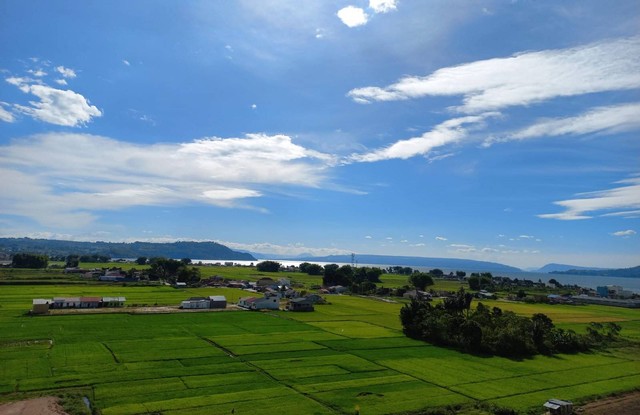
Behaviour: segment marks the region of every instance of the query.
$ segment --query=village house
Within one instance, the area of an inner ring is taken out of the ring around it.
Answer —
[[[187,300],[181,302],[180,308],[185,309],[206,309],[210,308],[210,301],[208,298],[200,297],[192,297]]]
[[[409,291],[408,291],[403,294],[403,298],[412,299],[424,300],[431,301],[432,297],[430,293],[424,291],[416,290],[411,290]]]
[[[314,307],[312,302],[306,298],[302,297],[300,298],[295,298],[290,300],[286,308],[287,310],[292,311],[299,311],[303,312],[306,311],[314,311]]]
[[[250,310],[258,310],[267,309],[278,310],[280,305],[280,299],[276,297],[266,298],[247,297],[245,298],[241,298],[238,302],[238,306]]]
[[[126,298],[124,297],[103,297],[102,300],[102,307],[123,307],[126,300]]]
[[[79,308],[96,308],[100,307],[102,299],[99,297],[81,297],[80,299],[80,303]]]
[[[210,302],[210,308],[215,309],[222,309],[226,308],[227,304],[227,301],[225,296],[218,295],[216,296],[209,296],[208,298]]]

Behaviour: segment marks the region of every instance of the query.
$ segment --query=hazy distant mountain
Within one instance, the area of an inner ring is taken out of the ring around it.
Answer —
[[[598,270],[603,268],[580,267],[580,266],[561,264],[554,263],[550,263],[536,270],[535,272],[546,273],[560,272],[564,272],[570,270]]]
[[[190,242],[156,243],[141,242],[125,243],[99,242],[82,242],[25,238],[0,238],[0,252],[11,254],[19,252],[40,253],[52,256],[83,255],[91,255],[95,254],[107,256],[113,258],[164,257],[177,259],[186,258],[197,259],[244,260],[253,261],[257,260],[251,254],[235,251],[221,244],[213,242]]]
[[[438,268],[450,270],[472,270],[492,272],[517,272],[521,271],[520,269],[502,264],[492,262],[469,260],[465,259],[445,258],[414,257],[410,256],[394,256],[376,255],[358,254],[354,257],[359,264],[399,265],[414,267],[419,267]],[[331,255],[322,257],[296,257],[295,260],[311,262],[315,261],[322,262],[351,263],[352,260],[351,255]]]
[[[578,275],[599,276],[612,277],[635,278],[640,278],[640,266],[635,266],[637,267],[618,269],[571,269],[564,271],[560,271],[552,272],[555,274],[565,274]]]

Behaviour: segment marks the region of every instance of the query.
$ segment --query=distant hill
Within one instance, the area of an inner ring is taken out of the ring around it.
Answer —
[[[619,269],[570,269],[565,271],[561,271],[551,272],[554,274],[567,274],[576,275],[599,276],[613,277],[634,278],[640,278],[640,265],[635,267]]]
[[[74,254],[83,255],[91,255],[96,254],[114,258],[163,257],[178,259],[185,258],[198,259],[243,260],[255,261],[256,260],[251,254],[235,251],[221,244],[213,242],[190,242],[156,243],[141,242],[125,243],[101,242],[84,242],[23,238],[0,238],[0,252],[7,254],[22,252],[37,253],[53,256],[65,256]]]
[[[600,270],[601,268],[580,267],[580,266],[562,264],[550,263],[534,271],[536,272],[545,273],[564,272],[570,270]]]
[[[442,268],[450,270],[472,270],[492,272],[520,272],[520,269],[502,264],[491,262],[449,258],[434,258],[424,257],[376,255],[358,254],[355,259],[361,264],[398,265],[414,267]],[[296,257],[295,260],[311,262],[315,261],[324,262],[352,263],[351,255],[332,255],[321,257]]]

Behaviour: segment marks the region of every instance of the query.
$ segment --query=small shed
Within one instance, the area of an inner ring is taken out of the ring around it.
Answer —
[[[225,296],[218,295],[216,296],[210,296],[208,297],[210,304],[210,308],[215,309],[222,309],[226,308],[227,304],[227,301]]]
[[[184,282],[176,282],[174,286],[176,288],[187,288],[187,284]]]
[[[81,297],[80,299],[80,303],[79,307],[82,308],[97,308],[101,305],[102,299],[99,297]]]
[[[53,303],[51,304],[51,308],[79,308],[81,304],[81,299],[78,297],[53,297]]]
[[[253,304],[257,299],[254,297],[242,297],[244,298],[240,298],[237,305],[242,308],[251,309],[253,305]]]
[[[192,297],[187,300],[181,302],[181,308],[186,309],[208,309],[210,306],[210,302],[208,298],[200,297]]]
[[[263,298],[255,299],[250,308],[252,310],[258,310],[267,309],[278,310],[280,305],[280,299],[276,297],[272,297],[270,298]]]
[[[126,298],[124,297],[103,297],[102,300],[102,307],[123,307],[126,300]]]
[[[33,299],[33,303],[31,313],[34,314],[45,314],[49,312],[50,305],[53,301],[50,299]]]
[[[309,311],[314,311],[313,303],[306,298],[302,297],[303,298],[296,298],[290,300],[287,306],[287,310],[292,311],[302,311],[300,312]]]
[[[554,415],[571,415],[573,412],[573,404],[569,401],[565,401],[557,399],[549,399],[543,406],[547,409],[549,414]]]

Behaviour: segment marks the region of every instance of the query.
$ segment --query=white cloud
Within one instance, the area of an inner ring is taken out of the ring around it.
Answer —
[[[261,197],[266,192],[278,191],[277,186],[317,187],[324,182],[327,166],[332,164],[332,157],[302,147],[293,143],[290,137],[281,135],[250,134],[243,138],[207,138],[185,143],[145,145],[134,144],[103,137],[82,134],[50,133],[17,140],[0,148],[0,176],[7,179],[0,181],[0,193],[5,195],[0,202],[0,213],[30,217],[44,224],[56,226],[84,225],[95,220],[98,211],[122,209],[134,206],[165,206],[203,204],[225,207],[254,208],[245,204],[243,200]]]
[[[131,65],[129,61],[125,59],[123,59],[122,62],[124,65],[129,66]]]
[[[533,239],[536,237],[529,235],[519,235],[518,239]]]
[[[636,231],[632,230],[623,230],[625,231],[621,231],[613,232],[611,235],[619,237],[626,237],[631,236],[636,234]]]
[[[69,68],[65,68],[64,66],[58,66],[54,69],[59,73],[65,78],[74,78],[77,76],[74,70]]]
[[[448,239],[444,237],[440,236],[436,236],[435,239],[439,241],[447,241]]]
[[[8,78],[7,82],[17,85],[23,92],[30,93],[40,99],[40,101],[30,101],[30,106],[14,104],[15,108],[21,112],[30,116],[35,119],[53,124],[65,126],[76,126],[84,124],[92,120],[93,117],[100,117],[102,114],[98,108],[92,105],[81,95],[73,91],[56,89],[46,85],[36,84],[29,85],[24,79],[18,78]]]
[[[640,37],[632,37],[590,44],[573,48],[520,53],[506,58],[496,58],[440,69],[425,77],[411,76],[403,78],[391,85],[384,87],[364,87],[351,90],[348,95],[358,103],[412,99],[431,96],[463,96],[463,103],[457,110],[468,113],[475,113],[515,106],[528,105],[559,97],[565,97],[607,91],[635,89],[640,87]]]
[[[337,11],[337,15],[343,23],[347,26],[351,28],[360,26],[365,25],[368,21],[368,16],[362,8],[352,6],[348,6]]]
[[[47,73],[40,69],[35,69],[37,70],[28,70],[27,72],[37,77],[42,77],[47,75]]]
[[[4,108],[3,105],[7,105],[6,103],[2,102],[0,102],[0,121],[11,123],[15,121],[15,116]]]
[[[314,256],[341,255],[350,254],[352,251],[330,247],[323,247],[319,248],[313,247],[308,247],[300,243],[297,244],[281,245],[265,242],[259,243],[243,243],[224,241],[215,241],[236,250],[241,250],[279,256],[291,256],[307,254]]]
[[[548,136],[575,135],[594,133],[614,133],[640,129],[640,103],[629,103],[617,105],[593,108],[584,114],[573,117],[544,120],[501,138],[493,138],[485,141],[485,146],[498,142],[527,139]]]
[[[630,179],[618,182],[620,184],[629,184],[625,186],[611,189],[582,194],[578,195],[585,197],[574,199],[554,202],[553,203],[566,209],[560,213],[538,215],[539,217],[544,218],[564,220],[571,220],[590,219],[595,212],[608,211],[614,210],[618,212],[609,212],[603,215],[621,214],[630,209],[640,209],[640,177]]]
[[[64,79],[57,79],[54,81],[60,85],[66,86],[68,84],[66,80]]]
[[[361,154],[354,154],[349,157],[349,161],[354,162],[372,162],[391,159],[407,159],[419,155],[423,155],[428,153],[435,148],[459,141],[467,136],[470,128],[478,128],[483,126],[486,118],[498,115],[497,113],[486,113],[478,115],[456,118],[448,120],[438,125],[432,130],[418,137],[398,141],[387,147],[369,153]]]
[[[397,0],[369,0],[369,8],[373,9],[375,13],[386,13],[397,9]]]
[[[257,105],[256,104],[252,104],[251,107],[251,109],[255,109],[253,110],[257,109]]]
[[[365,239],[372,239],[372,236],[367,235],[366,237],[365,235]]]

